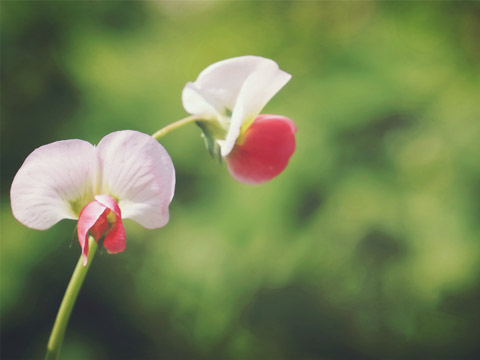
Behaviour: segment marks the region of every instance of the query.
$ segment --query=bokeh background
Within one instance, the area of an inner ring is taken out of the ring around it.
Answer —
[[[480,145],[480,7],[478,2],[318,2],[312,1],[120,2],[2,2],[1,7],[1,195],[1,359],[42,359],[57,309],[80,252],[73,221],[64,221],[44,232],[27,229],[12,217],[9,202],[10,183],[26,156],[38,146],[61,139],[80,138],[96,144],[105,134],[125,128],[150,133],[186,115],[181,104],[181,88],[212,62],[249,53],[271,58],[294,77],[263,110],[291,117],[298,125],[297,150],[285,172],[269,183],[255,187],[236,183],[222,166],[209,157],[195,124],[177,131],[162,139],[176,166],[177,186],[168,226],[152,232],[126,220],[127,251],[119,255],[97,254],[75,307],[61,352],[65,359],[480,359]]]

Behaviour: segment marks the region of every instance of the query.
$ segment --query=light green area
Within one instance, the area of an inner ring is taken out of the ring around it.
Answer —
[[[61,349],[71,313],[73,309],[87,273],[90,267],[97,249],[97,242],[91,235],[88,239],[88,263],[83,257],[83,253],[80,257],[67,287],[64,297],[58,311],[49,339],[46,355],[46,360],[55,360],[59,358]]]

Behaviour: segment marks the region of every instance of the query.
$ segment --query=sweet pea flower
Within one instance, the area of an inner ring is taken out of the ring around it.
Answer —
[[[290,79],[291,75],[279,69],[278,65],[272,60],[256,56],[243,56],[225,60],[212,64],[200,73],[196,81],[187,83],[182,94],[183,106],[187,112],[205,120],[196,122],[202,129],[208,147],[211,153],[225,159],[230,173],[236,180],[251,184],[260,184],[273,178],[283,171],[295,149],[295,140],[296,126],[290,119],[277,115],[259,114],[268,102]]]
[[[126,249],[126,237],[122,220],[129,218],[146,228],[151,229],[163,227],[169,220],[169,205],[173,197],[175,184],[175,173],[171,159],[166,150],[158,142],[148,135],[134,131],[127,130],[112,133],[104,137],[96,147],[88,142],[76,139],[55,142],[38,148],[29,155],[15,176],[11,189],[11,205],[14,216],[23,224],[33,229],[46,230],[63,219],[78,219],[77,230],[78,239],[81,247],[85,266],[88,258],[88,235],[93,236],[97,242],[104,235],[103,247],[110,253],[119,253]]]

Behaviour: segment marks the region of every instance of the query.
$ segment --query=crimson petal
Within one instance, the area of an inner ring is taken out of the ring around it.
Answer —
[[[296,126],[291,120],[285,117],[276,115],[263,114],[258,116],[246,131],[239,139],[233,150],[226,158],[227,165],[230,173],[235,179],[241,182],[249,184],[260,184],[269,180],[280,174],[285,168],[295,149],[295,140]]]
[[[126,247],[126,236],[124,227],[122,221],[121,215],[121,211],[118,205],[115,200],[111,197],[107,195],[97,195],[95,197],[96,201],[111,210],[115,215],[116,219],[112,227],[105,237],[103,244],[108,253],[116,253],[123,252]]]
[[[94,227],[97,222],[104,213],[106,209],[105,206],[96,201],[92,201],[85,206],[80,213],[77,228],[77,233],[79,242],[82,249],[83,259],[83,265],[86,266],[88,258],[88,252],[89,248],[88,243],[88,233],[91,228]]]

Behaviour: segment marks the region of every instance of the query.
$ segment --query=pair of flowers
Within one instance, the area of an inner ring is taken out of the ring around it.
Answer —
[[[172,161],[166,150],[153,137],[136,131],[127,130],[112,133],[103,138],[97,146],[81,140],[68,140],[55,142],[38,148],[29,155],[16,175],[11,188],[11,203],[14,216],[23,224],[33,229],[46,230],[62,219],[78,219],[77,233],[86,265],[88,257],[88,235],[93,236],[97,241],[104,236],[103,245],[110,254],[125,251],[126,238],[122,219],[130,218],[146,228],[152,229],[164,226],[169,220],[169,205],[174,195],[175,173]],[[187,84],[183,91],[182,100],[185,109],[201,128],[208,148],[212,155],[223,158],[232,176],[243,183],[258,184],[271,179],[283,171],[295,149],[295,125],[290,119],[275,115],[259,115],[264,106],[289,80],[291,76],[279,69],[275,61],[255,56],[244,56],[218,62],[202,71],[195,82]]]

